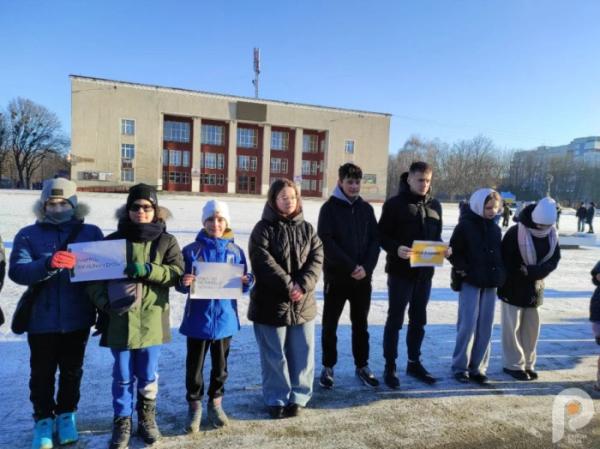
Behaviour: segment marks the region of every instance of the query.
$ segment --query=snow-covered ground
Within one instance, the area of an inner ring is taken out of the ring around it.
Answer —
[[[336,387],[331,391],[322,391],[316,382],[314,397],[302,418],[270,421],[262,405],[259,359],[251,325],[246,318],[247,299],[240,302],[242,330],[234,339],[229,361],[229,377],[224,405],[232,420],[230,428],[217,431],[208,430],[192,438],[183,434],[186,410],[184,380],[185,340],[177,333],[185,297],[174,291],[171,295],[173,342],[163,347],[160,366],[160,389],[158,403],[158,420],[165,437],[158,446],[166,448],[218,447],[223,448],[278,448],[291,447],[314,448],[354,448],[415,447],[419,448],[498,447],[551,447],[552,405],[556,394],[568,387],[582,388],[592,396],[597,411],[591,423],[577,432],[567,432],[558,447],[600,447],[600,396],[591,390],[591,381],[595,378],[598,347],[592,339],[588,315],[588,305],[592,290],[589,271],[600,256],[600,250],[595,239],[586,238],[590,246],[565,251],[559,267],[546,281],[546,301],[541,309],[542,321],[538,367],[541,372],[539,381],[519,383],[502,373],[498,304],[493,337],[492,358],[488,374],[494,381],[490,389],[458,384],[451,378],[450,365],[455,336],[457,294],[449,289],[449,265],[436,271],[428,313],[427,333],[423,348],[423,362],[441,381],[433,387],[426,387],[408,378],[401,372],[401,391],[391,391],[384,387],[369,391],[355,379],[351,352],[348,310],[343,313],[338,334],[339,362],[335,369]],[[28,389],[29,355],[25,337],[12,334],[7,324],[0,328],[0,448],[27,448],[30,444],[32,423]],[[107,349],[98,347],[97,339],[91,338],[88,346],[78,418],[82,438],[76,447],[93,449],[107,447],[112,417],[110,386],[112,359]],[[162,194],[159,201],[175,215],[167,226],[183,246],[192,241],[200,226],[201,209],[207,197]],[[0,233],[9,250],[16,231],[34,220],[31,209],[40,192],[8,191],[0,191]],[[370,365],[378,375],[383,371],[382,337],[387,308],[387,286],[382,252],[373,281],[373,300],[370,315],[371,353]],[[256,198],[226,197],[231,209],[236,241],[245,250],[252,227],[260,218],[264,201]],[[86,222],[98,224],[106,234],[117,228],[113,211],[125,201],[125,195],[81,193],[80,200],[92,208]],[[9,321],[23,288],[7,279],[0,297],[0,303]],[[457,220],[456,205],[444,205],[444,239],[448,240]],[[321,201],[304,200],[305,218],[315,225]],[[573,214],[562,213],[560,233],[573,234],[577,228]],[[316,375],[320,369],[320,326],[317,326]],[[401,340],[399,365],[404,366],[406,350]],[[130,448],[144,447],[142,442],[133,438]],[[380,214],[382,204],[375,204],[376,214]],[[319,293],[319,309],[322,310],[322,297]]]

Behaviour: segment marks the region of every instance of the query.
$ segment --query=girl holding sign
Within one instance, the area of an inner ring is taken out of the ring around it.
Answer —
[[[189,434],[199,432],[202,413],[202,399],[204,391],[203,369],[206,356],[210,350],[212,363],[209,383],[207,411],[208,420],[214,428],[228,425],[228,419],[222,407],[222,398],[224,394],[224,385],[228,375],[227,360],[232,337],[240,328],[236,299],[191,299],[189,295],[190,288],[196,279],[196,262],[243,265],[244,274],[241,279],[244,293],[253,284],[253,275],[247,272],[246,258],[242,249],[234,243],[229,209],[226,203],[216,200],[210,200],[205,205],[202,212],[203,229],[197,234],[196,241],[183,248],[183,255],[185,263],[185,272],[176,288],[180,292],[189,294],[180,331],[187,339],[186,378],[186,398],[188,402],[188,420],[186,430]]]
[[[500,207],[501,198],[497,191],[487,188],[482,188],[473,193],[470,199],[469,209],[465,211],[454,230],[450,242],[452,253],[449,259],[453,266],[452,272],[453,288],[460,290],[458,312],[457,335],[452,364],[452,370],[457,381],[466,383],[470,380],[482,385],[489,383],[486,374],[489,359],[497,288],[504,283],[506,276],[501,249],[501,231],[494,219]]]
[[[158,387],[158,362],[161,344],[170,341],[169,314],[169,288],[177,283],[183,272],[183,260],[176,238],[167,232],[165,221],[170,215],[168,210],[159,206],[155,187],[139,184],[130,188],[126,206],[117,211],[118,230],[106,239],[126,239],[127,263],[124,273],[128,282],[118,283],[111,281],[91,284],[88,293],[99,310],[108,314],[108,324],[103,331],[101,345],[110,347],[114,359],[112,391],[114,416],[110,449],[123,449],[128,447],[132,424],[134,385],[137,378],[137,394],[138,434],[148,445],[153,443],[161,437],[155,418]],[[122,302],[128,292],[132,296],[128,307]],[[117,297],[118,289],[113,287],[121,285],[123,292]]]
[[[273,419],[297,416],[312,396],[314,371],[314,323],[317,312],[315,297],[315,288],[320,274],[323,261],[323,251],[322,244],[311,224],[304,220],[298,188],[291,180],[279,179],[271,184],[261,220],[255,226],[250,236],[249,249],[253,270],[256,277],[256,286],[252,289],[248,317],[254,324],[254,330],[261,357],[263,397]]]

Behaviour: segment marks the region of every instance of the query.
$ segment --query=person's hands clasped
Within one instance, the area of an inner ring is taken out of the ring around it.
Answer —
[[[361,280],[365,278],[366,276],[366,272],[363,266],[357,265],[354,270],[351,274],[351,277],[356,280]]]
[[[296,283],[295,282],[289,292],[289,296],[291,301],[293,302],[297,302],[301,300],[304,295],[304,293],[300,286]]]
[[[52,269],[73,269],[76,264],[76,254],[66,251],[57,251],[52,255],[48,266]]]

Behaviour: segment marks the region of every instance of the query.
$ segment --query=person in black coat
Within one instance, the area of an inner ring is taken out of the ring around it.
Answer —
[[[432,167],[424,162],[414,162],[407,173],[401,174],[400,193],[384,202],[382,213],[378,226],[382,247],[387,252],[385,269],[388,274],[389,305],[383,340],[385,364],[384,381],[391,388],[399,388],[399,380],[396,374],[396,361],[398,354],[398,347],[399,332],[403,324],[405,310],[408,304],[409,321],[407,335],[408,359],[407,374],[431,385],[437,381],[423,366],[420,360],[422,343],[425,334],[426,316],[426,309],[430,294],[434,269],[430,267],[412,268],[409,260],[412,253],[412,245],[415,240],[441,241],[442,223],[442,211],[441,204],[431,196]]]
[[[584,232],[584,228],[586,221],[587,213],[587,209],[585,206],[584,202],[581,202],[579,207],[576,212],[576,216],[578,220],[578,232]]]
[[[518,380],[535,380],[538,376],[535,371],[536,349],[540,327],[538,307],[543,304],[544,283],[543,279],[556,269],[561,256],[557,233],[554,224],[556,220],[556,202],[547,196],[536,204],[529,205],[521,212],[519,223],[508,230],[503,239],[502,246],[503,261],[507,271],[507,279],[503,286],[498,289],[498,296],[502,301],[502,338],[504,371]]]
[[[587,209],[586,214],[586,220],[589,227],[588,229],[588,233],[594,233],[593,224],[593,220],[595,216],[595,203],[590,201],[590,205]]]
[[[600,262],[598,262],[592,270],[591,273],[592,277],[592,281],[596,288],[590,300],[590,320],[592,323],[592,327],[596,343],[600,346]],[[600,356],[598,359],[597,382],[593,385],[595,390],[600,391]]]
[[[371,278],[377,262],[380,250],[377,232],[377,223],[373,208],[359,196],[362,176],[362,169],[351,163],[346,163],[339,168],[337,184],[331,196],[321,207],[318,222],[318,235],[323,243],[324,253],[324,301],[322,331],[322,360],[323,368],[320,378],[320,384],[325,388],[333,388],[333,368],[337,361],[336,332],[340,316],[347,299],[350,304],[350,318],[352,326],[352,349],[357,375],[362,382],[369,386],[378,386],[379,382],[368,367],[369,351],[368,315],[371,301]]]
[[[506,276],[501,252],[501,230],[493,220],[500,207],[501,196],[494,189],[482,188],[473,193],[470,200],[470,208],[456,226],[450,241],[452,254],[449,259],[453,266],[452,271],[453,278],[459,282],[452,287],[460,290],[458,312],[457,335],[452,364],[452,370],[457,381],[465,383],[472,380],[480,384],[488,384],[486,373],[489,360],[496,295],[496,288],[503,284]]]
[[[317,310],[315,290],[323,262],[323,251],[322,244],[313,227],[303,217],[299,191],[294,183],[287,179],[277,179],[270,187],[262,218],[255,226],[251,234],[249,244],[249,254],[256,282],[251,292],[248,319],[254,322],[254,330],[261,358],[263,395],[271,417],[275,419],[296,416],[312,397],[314,370],[314,329]]]
[[[6,262],[4,246],[1,237],[0,238],[0,290],[1,292],[3,286],[6,270]],[[0,311],[0,326],[4,323],[5,319],[5,318],[1,308]]]

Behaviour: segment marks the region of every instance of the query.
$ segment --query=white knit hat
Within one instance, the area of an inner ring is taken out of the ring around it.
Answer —
[[[217,200],[212,199],[206,202],[203,208],[202,213],[202,221],[203,225],[210,217],[212,217],[218,213],[222,217],[226,220],[228,228],[231,228],[231,222],[229,209],[227,203]]]
[[[557,216],[556,203],[551,197],[546,197],[540,200],[539,200],[532,213],[532,219],[534,223],[538,224],[547,225],[551,225],[555,224]]]
[[[470,209],[479,216],[483,217],[484,208],[486,199],[491,193],[496,192],[490,188],[483,188],[479,189],[472,194],[469,201]]]
[[[51,199],[63,199],[68,201],[73,208],[77,207],[78,201],[76,191],[77,193],[77,187],[74,182],[64,178],[57,178],[49,179],[44,181],[41,195],[41,199],[44,204]]]

